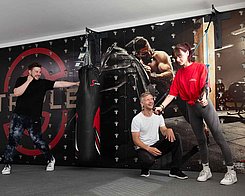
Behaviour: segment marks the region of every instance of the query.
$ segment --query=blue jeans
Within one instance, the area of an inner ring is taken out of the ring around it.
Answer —
[[[19,143],[25,129],[27,129],[31,138],[33,142],[37,147],[37,148],[43,152],[45,157],[48,161],[52,159],[52,156],[49,148],[45,141],[42,139],[41,126],[41,119],[34,120],[31,118],[27,116],[23,115],[19,115],[15,113],[13,113],[10,123],[10,129],[8,141],[4,154],[4,163],[7,164],[11,164],[13,161],[14,154],[16,149],[15,150],[16,147]]]

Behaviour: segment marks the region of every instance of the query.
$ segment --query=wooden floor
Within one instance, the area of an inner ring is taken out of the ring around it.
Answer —
[[[146,195],[151,196],[157,195],[172,196],[191,196],[195,195],[202,196],[241,196],[245,195],[245,174],[238,174],[238,182],[233,185],[228,186],[220,185],[219,182],[223,177],[224,173],[213,173],[213,177],[206,182],[197,182],[196,179],[198,172],[184,172],[188,175],[189,179],[183,180],[168,177],[168,171],[155,170],[151,170],[151,175],[147,178],[139,176],[139,169],[97,168],[88,168],[72,166],[56,166],[56,170],[53,172],[46,172],[43,165],[13,165],[12,171],[11,175],[0,175],[0,195],[3,196],[81,196],[115,196],[119,195],[126,196],[142,196]]]

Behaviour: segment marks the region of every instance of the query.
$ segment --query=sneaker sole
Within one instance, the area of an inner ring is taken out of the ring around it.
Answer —
[[[211,179],[212,175],[210,176],[205,180],[199,180],[197,179],[198,182],[204,182],[210,179]]]
[[[2,173],[2,175],[10,175],[10,171],[9,173]]]
[[[237,180],[231,183],[222,183],[220,182],[221,185],[231,185],[236,183],[237,181]]]
[[[140,174],[140,176],[148,178],[146,177],[148,177],[152,174],[150,172],[147,174]]]
[[[175,175],[169,174],[170,177],[172,177],[184,180],[184,179],[188,179],[188,176],[182,177]]]
[[[51,172],[55,170],[54,169],[52,170],[48,170],[46,169],[47,172]]]
[[[141,174],[142,177],[149,177],[150,175],[151,174],[145,175],[146,174]]]
[[[54,166],[53,169],[48,168],[48,170],[46,167],[46,171],[50,172],[48,171],[54,171],[55,170]]]

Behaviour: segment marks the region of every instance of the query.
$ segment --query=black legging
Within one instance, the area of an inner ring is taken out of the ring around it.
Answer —
[[[231,151],[225,139],[224,139],[222,127],[220,123],[218,115],[214,108],[214,107],[212,103],[208,98],[208,105],[204,107],[202,107],[199,103],[195,103],[195,105],[191,106],[192,105],[187,105],[190,122],[193,131],[197,139],[198,144],[200,149],[200,154],[203,165],[204,164],[209,162],[209,155],[207,143],[207,140],[203,131],[203,120],[205,121],[212,134],[215,141],[217,143],[221,150],[225,160],[227,166],[231,166],[233,165],[233,161]]]

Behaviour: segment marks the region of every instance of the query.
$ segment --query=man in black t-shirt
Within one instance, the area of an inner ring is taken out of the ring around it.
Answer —
[[[53,171],[55,163],[55,158],[53,157],[47,144],[42,138],[41,127],[41,117],[44,97],[46,93],[46,91],[51,90],[54,88],[58,88],[75,86],[79,86],[79,82],[57,81],[53,81],[45,79],[41,79],[41,65],[37,63],[33,63],[28,66],[28,76],[24,77],[19,77],[16,82],[14,89],[14,95],[17,96],[16,106],[11,118],[10,125],[10,130],[8,139],[8,143],[5,150],[4,155],[4,163],[5,165],[1,173],[5,175],[11,173],[11,166],[16,146],[17,146],[25,129],[27,129],[31,138],[33,142],[43,153],[46,159],[48,164],[45,171]]]

